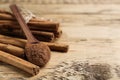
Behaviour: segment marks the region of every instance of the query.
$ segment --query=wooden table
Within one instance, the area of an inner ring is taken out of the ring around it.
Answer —
[[[69,53],[66,53],[52,52],[51,60],[50,61],[46,66],[45,68],[41,69],[40,73],[36,76],[32,77],[26,73],[20,70],[19,69],[4,63],[0,63],[0,80],[15,80],[19,79],[26,78],[30,80],[33,80],[45,74],[50,71],[50,67],[51,68],[63,61],[78,60],[87,60],[85,59],[95,62],[100,62],[112,64],[120,64],[120,9],[120,5],[118,5],[120,1],[118,0],[106,0],[106,2],[103,0],[100,1],[102,2],[98,2],[99,0],[94,0],[88,1],[90,0],[85,0],[86,2],[82,1],[84,0],[75,0],[79,2],[77,5],[77,2],[72,4],[73,3],[67,4],[71,1],[68,0],[68,3],[64,1],[60,3],[54,2],[56,0],[52,0],[54,1],[50,3],[50,2],[47,3],[48,0],[46,0],[43,4],[39,2],[39,4],[28,4],[26,5],[25,3],[22,5],[29,9],[38,16],[46,18],[52,18],[52,19],[60,22],[63,33],[62,37],[57,41],[62,43],[69,44],[70,48],[68,52]],[[0,7],[3,8],[8,9],[8,3],[4,3],[6,4],[1,4]]]

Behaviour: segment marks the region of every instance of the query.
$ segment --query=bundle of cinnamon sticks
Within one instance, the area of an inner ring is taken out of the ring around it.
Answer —
[[[0,10],[0,61],[10,64],[23,70],[33,75],[35,75],[39,73],[40,67],[27,61],[25,57],[24,50],[27,40],[24,38],[26,38],[21,29],[18,23],[13,14],[9,12],[4,10]],[[61,30],[58,22],[54,22],[49,20],[43,20],[36,18],[32,18],[27,25],[28,25],[32,33],[37,39],[41,41],[49,47],[51,51],[67,52],[69,46],[64,44],[58,43],[54,43],[55,40],[61,36],[62,32],[62,30]]]
[[[49,20],[45,20],[38,18],[35,17],[33,18],[29,21],[27,25],[28,25],[31,31],[36,38],[41,41],[53,42],[55,39],[60,37],[62,33],[62,30],[61,30],[58,22],[54,22]],[[7,11],[1,10],[0,11],[0,34],[2,34],[12,36],[21,38],[25,38],[25,37],[21,29],[20,28],[19,24],[18,23],[14,17],[15,16],[11,13]]]
[[[42,20],[35,17],[33,18],[29,21],[27,25],[28,25],[33,35],[39,40],[45,42],[48,46],[52,46],[49,48],[54,51],[67,52],[68,50],[68,45],[63,44],[59,43],[61,44],[52,43],[57,39],[55,38],[60,38],[60,37],[62,34],[62,30],[61,30],[58,22],[54,22],[49,20],[42,19]],[[12,44],[18,42],[16,41],[10,43],[9,40],[6,39],[6,36],[12,37],[13,38],[10,38],[10,40],[14,40],[13,36],[14,37],[16,38],[20,38],[24,39],[25,38],[24,34],[20,28],[20,27],[17,21],[12,13],[8,11],[4,10],[1,10],[0,8],[0,36],[1,40],[0,38],[0,43],[3,43],[5,40],[7,43],[8,44]],[[5,37],[1,37],[2,34]],[[23,48],[24,48],[23,44],[22,47]],[[20,47],[22,46],[17,46]]]

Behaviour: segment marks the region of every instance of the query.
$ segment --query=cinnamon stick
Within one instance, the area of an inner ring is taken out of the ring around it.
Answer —
[[[67,52],[69,47],[69,46],[65,44],[55,43],[50,43],[44,42],[45,44],[49,46],[51,50],[56,51],[63,52]]]
[[[55,37],[54,39],[54,34],[50,32],[38,31],[31,30],[33,31],[31,31],[32,33],[38,40],[43,41],[51,42],[54,41]],[[13,29],[9,28],[8,29],[0,28],[0,34],[12,36],[20,38],[24,38],[25,39],[26,38],[22,31],[22,30],[17,29]]]
[[[62,32],[62,30],[60,28],[56,31],[55,32],[53,31],[52,33],[48,27],[48,31],[47,32],[47,28],[40,28],[29,26],[32,32],[33,30],[34,34],[36,32],[40,34],[40,36],[47,36],[52,38],[54,35],[55,38],[59,38],[61,36]],[[1,22],[0,27],[2,29],[15,30],[20,30],[20,27],[16,25],[7,23],[8,24],[4,23]],[[1,30],[0,29],[0,31],[1,31]],[[35,31],[35,32],[34,33],[34,31]],[[41,34],[41,32],[42,32],[42,33]]]
[[[8,53],[21,58],[26,59],[24,52],[24,48],[21,48],[10,44],[0,43],[0,50]],[[51,50],[63,52],[67,52],[68,48],[68,45],[62,45],[64,44],[60,45],[62,44],[56,44],[52,43],[54,44],[48,43],[44,43],[50,46],[49,47],[51,48]],[[58,49],[57,50],[57,48],[58,48]]]
[[[40,67],[39,69],[39,67],[29,62],[17,57],[5,52],[1,51],[0,52],[0,61],[7,63],[21,69],[22,70],[26,71],[27,72],[32,75],[37,75],[39,72]]]
[[[24,48],[27,41],[24,39],[14,38],[2,35],[0,35],[0,43],[10,44],[16,46],[23,48]],[[66,52],[68,51],[69,46],[64,44],[58,43],[57,43],[43,42],[53,51]]]
[[[0,13],[11,15],[13,14],[11,13],[10,12],[3,9],[0,9]]]
[[[15,20],[12,15],[7,14],[3,13],[0,12],[0,19],[5,20]]]
[[[59,28],[57,32],[54,32],[54,36],[57,38],[60,38],[62,34],[62,30]]]
[[[0,43],[9,44],[23,48],[25,47],[26,41],[25,39],[16,38],[10,37],[4,35],[0,35]]]
[[[7,52],[11,54],[19,57],[24,58],[24,49],[19,47],[13,46],[14,45],[0,43],[0,50]]]
[[[36,18],[32,18],[28,24],[32,25],[33,26],[40,26],[51,27],[51,30],[53,27],[55,31],[59,30],[57,28],[59,27],[59,23],[50,21],[48,20],[43,20]],[[16,20],[14,17],[14,15],[8,11],[2,10],[0,10],[0,19],[7,20]],[[48,30],[49,30],[49,29],[48,28]]]
[[[51,31],[54,32],[52,31],[56,32],[57,31],[59,27],[59,23],[50,21],[46,21],[38,20],[34,19],[36,20],[32,19],[34,20],[31,19],[29,23],[28,21],[28,26],[34,26],[31,28],[36,29],[48,31]],[[1,21],[0,19],[0,24],[5,24],[9,25],[16,24],[18,25],[17,21],[15,20],[16,21],[12,21],[15,19],[11,19],[11,16],[5,14],[1,14],[0,17]]]
[[[41,21],[37,22],[34,22],[30,21],[29,23],[28,21],[28,26],[36,26],[39,30],[42,29],[47,31],[51,31],[54,32],[58,31],[59,25],[59,23],[51,22],[52,21],[47,21],[39,22]],[[44,27],[44,28],[43,29],[43,27]],[[45,29],[46,28],[48,29]]]
[[[0,20],[0,24],[5,25],[17,25],[19,24],[15,21],[7,20]]]
[[[40,25],[44,24],[44,23],[49,26],[39,26],[41,25],[38,26],[31,26],[29,25],[30,30],[39,31],[49,32],[54,33],[54,36],[58,38],[59,37],[60,37],[58,33],[60,32],[61,35],[60,28],[52,26],[48,24],[46,24],[46,22],[44,22],[39,24],[42,24]],[[20,27],[17,22],[8,20],[0,20],[0,28],[2,28],[6,29],[4,28],[9,29],[20,29]]]

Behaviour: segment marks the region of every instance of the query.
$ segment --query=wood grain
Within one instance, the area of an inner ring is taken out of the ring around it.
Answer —
[[[120,53],[120,10],[119,5],[120,1],[118,0],[39,0],[39,2],[37,2],[37,0],[31,0],[30,4],[25,5],[26,2],[24,1],[20,3],[22,4],[23,2],[23,6],[29,9],[38,16],[52,19],[60,22],[62,30],[63,30],[63,34],[59,40],[55,42],[60,43],[66,43],[70,45],[70,50],[69,48],[68,54],[64,54],[53,52],[52,53],[51,59],[49,64],[42,70],[40,71],[42,72],[35,77],[29,78],[28,76],[27,78],[31,80],[35,80],[33,79],[39,80],[39,77],[43,75],[48,73],[51,69],[52,68],[58,64],[63,61],[77,60],[81,60],[83,61],[87,59],[94,62],[98,63],[100,62],[114,64],[112,63],[120,64],[120,57],[119,59]],[[3,71],[3,73],[0,73],[0,75],[5,75],[6,69],[7,71],[5,64],[1,66],[0,67],[0,71]],[[8,9],[7,8],[9,4],[5,3],[7,4],[1,4],[1,8],[6,9]],[[13,73],[14,75],[19,76],[23,78],[25,78],[26,76],[21,75],[18,73]],[[10,79],[12,77],[13,77],[9,72],[8,75],[6,77]],[[14,71],[14,67],[13,70],[10,72],[18,72],[18,70]],[[32,2],[32,1],[36,1],[36,2]],[[4,70],[4,71],[2,70],[3,68]]]
[[[12,2],[19,3],[26,3],[39,4],[119,4],[120,2],[119,0],[1,0],[0,2],[3,3],[14,3]]]

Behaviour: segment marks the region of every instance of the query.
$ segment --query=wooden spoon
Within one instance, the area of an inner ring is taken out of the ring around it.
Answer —
[[[14,4],[9,6],[11,7],[10,8],[15,16],[21,27],[26,36],[28,41],[27,42],[26,46],[25,47],[25,54],[28,60],[29,61],[34,64],[38,65],[39,66],[43,66],[49,61],[50,57],[50,48],[49,50],[48,46],[41,42],[36,39],[32,34],[30,30],[25,22],[24,18],[22,16],[18,7],[16,7],[18,6]]]

